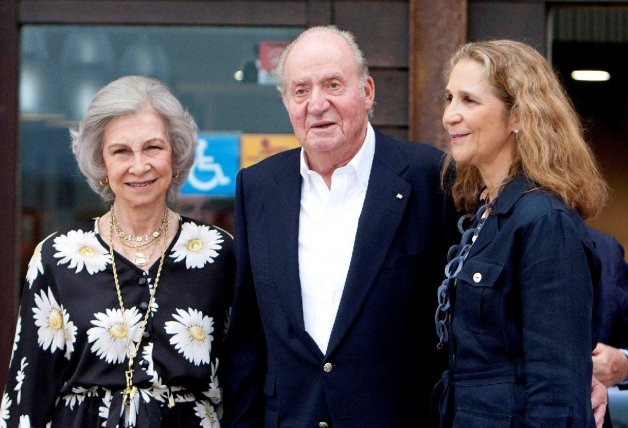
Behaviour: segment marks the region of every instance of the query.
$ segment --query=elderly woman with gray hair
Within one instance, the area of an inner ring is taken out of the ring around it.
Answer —
[[[79,166],[93,190],[112,206],[101,216],[48,236],[37,247],[28,266],[7,384],[2,399],[0,426],[55,427],[219,427],[222,397],[216,374],[223,335],[227,324],[235,271],[231,236],[224,230],[181,216],[169,208],[193,163],[197,132],[194,120],[165,86],[154,79],[128,75],[106,85],[94,97],[83,120],[71,131],[73,151]]]

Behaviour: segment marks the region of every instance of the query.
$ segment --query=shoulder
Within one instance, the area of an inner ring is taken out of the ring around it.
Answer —
[[[200,221],[186,216],[180,215],[180,219],[181,235],[179,239],[182,239],[188,236],[200,234],[204,235],[209,233],[213,236],[217,237],[226,241],[233,241],[233,236],[226,230],[218,226]]]

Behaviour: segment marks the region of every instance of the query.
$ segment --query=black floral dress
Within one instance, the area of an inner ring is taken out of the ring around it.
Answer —
[[[12,353],[8,380],[0,406],[0,427],[61,427],[65,428],[118,427],[219,427],[222,399],[221,389],[216,375],[222,341],[228,323],[235,271],[232,236],[222,230],[181,216],[177,233],[165,252],[162,270],[144,333],[140,336],[140,326],[149,305],[149,297],[156,280],[160,260],[156,255],[150,268],[144,271],[118,253],[113,253],[125,310],[122,314],[115,286],[107,231],[99,234],[96,220],[80,224],[66,231],[52,234],[38,245],[28,267]],[[123,396],[128,359],[128,344],[134,347],[139,343],[134,365],[133,384],[138,390],[125,403]]]

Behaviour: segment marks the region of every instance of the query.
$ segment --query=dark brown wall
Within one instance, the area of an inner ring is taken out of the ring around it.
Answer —
[[[17,89],[18,85],[17,60],[17,39],[16,8],[13,1],[3,1],[0,5],[0,28],[2,28],[0,39],[0,95],[0,170],[2,175],[0,179],[0,196],[3,200],[0,204],[0,341],[0,385],[3,385],[6,378],[8,361],[12,344],[15,319],[17,273],[16,269],[17,241],[16,237],[17,223],[16,211],[17,207]]]

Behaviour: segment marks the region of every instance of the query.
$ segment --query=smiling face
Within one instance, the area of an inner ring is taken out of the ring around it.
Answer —
[[[357,152],[365,139],[369,111],[373,105],[374,93],[374,84],[371,76],[367,78],[363,89],[360,88],[359,77],[352,52],[345,40],[337,34],[322,32],[316,32],[304,38],[295,45],[285,61],[284,72],[286,90],[284,99],[295,134],[306,151],[309,160],[315,161],[309,166],[315,170],[316,158],[323,158],[336,164],[346,164]]]
[[[486,184],[490,186],[498,184],[508,176],[508,172],[514,158],[515,140],[513,132],[516,128],[516,124],[505,103],[495,95],[495,90],[487,80],[481,64],[473,60],[462,59],[453,67],[446,89],[446,105],[443,117],[443,125],[450,135],[452,156],[456,163],[474,166],[478,168]]]
[[[166,194],[172,179],[172,149],[164,121],[159,114],[150,109],[146,109],[139,112],[114,118],[108,123],[103,134],[103,149],[102,154],[111,189],[116,197],[116,205],[121,204],[131,208],[143,206],[150,207],[161,207],[165,204]]]

